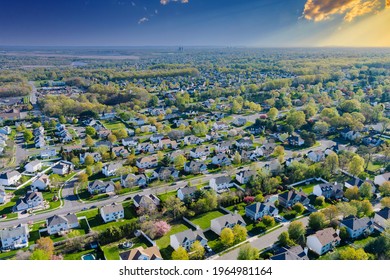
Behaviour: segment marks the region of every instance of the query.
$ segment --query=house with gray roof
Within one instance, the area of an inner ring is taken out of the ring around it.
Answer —
[[[190,250],[192,245],[195,241],[199,241],[203,247],[204,246],[207,245],[207,240],[202,231],[203,230],[199,230],[193,231],[195,230],[188,229],[188,230],[181,232],[175,234],[170,236],[170,246],[175,250],[179,248],[180,246],[187,250],[188,251]]]
[[[47,231],[49,235],[57,234],[57,233],[70,230],[71,229],[79,227],[78,217],[74,214],[72,214],[68,213],[68,214],[64,216],[62,215],[55,215],[51,217],[49,217],[46,221]]]
[[[118,220],[124,218],[124,209],[122,205],[123,204],[119,204],[113,203],[114,204],[107,205],[100,208],[100,214],[105,223]]]
[[[250,205],[246,206],[245,211],[245,215],[253,220],[257,220],[262,218],[265,216],[270,216],[274,217],[274,216],[278,215],[279,211],[278,211],[277,207],[275,207],[273,203],[268,202],[262,203],[258,202]]]
[[[309,260],[308,256],[307,255],[307,250],[304,249],[299,245],[295,246],[289,247],[283,247],[276,251],[274,255],[269,259],[271,260]]]
[[[6,197],[6,195],[5,188],[2,186],[0,186],[0,204],[4,204],[6,200],[7,195]]]
[[[11,250],[23,248],[28,246],[29,230],[27,224],[21,224],[15,227],[2,229],[0,231],[0,249],[5,250],[11,249]]]
[[[17,171],[13,170],[14,171],[7,171],[0,174],[0,185],[7,186],[15,185],[20,179],[21,178],[21,174]]]
[[[236,225],[240,225],[246,228],[246,224],[244,220],[241,215],[240,215],[236,213],[234,214],[227,214],[223,216],[211,220],[211,225],[210,229],[219,236],[224,228],[231,228],[231,229]]]
[[[366,217],[358,218],[353,216],[349,216],[344,219],[340,222],[340,227],[345,227],[349,235],[352,239],[358,238],[364,234],[368,235],[372,233],[374,229],[374,226],[373,219]]]
[[[188,173],[195,174],[203,173],[203,172],[207,171],[207,165],[204,163],[200,161],[188,161],[190,162],[186,162],[184,166],[184,171]]]
[[[43,206],[44,200],[41,192],[33,191],[29,191],[25,196],[25,197],[19,199],[14,207],[14,212],[17,212],[26,210],[36,208]]]
[[[226,190],[232,186],[232,180],[230,176],[218,176],[220,177],[210,179],[209,184],[210,188],[218,192],[219,191]]]
[[[160,205],[160,199],[156,196],[152,194],[148,195],[142,195],[136,194],[133,198],[133,202],[135,207],[137,208],[141,207],[148,208],[152,207],[156,207]]]
[[[92,182],[89,182],[87,189],[88,191],[91,195],[95,194],[104,193],[111,193],[115,191],[115,186],[113,182],[111,181],[106,181],[96,180]]]
[[[319,184],[313,187],[313,194],[317,196],[322,196],[326,198],[327,199],[340,199],[344,196],[343,185],[336,182],[334,184],[328,183]]]
[[[177,193],[177,197],[182,201],[189,198],[192,198],[197,190],[197,188],[195,187],[191,187],[187,185],[186,186],[178,189]]]
[[[375,224],[379,226],[381,230],[390,227],[390,208],[388,207],[386,207],[381,210],[375,213],[374,220]]]
[[[257,175],[256,171],[252,170],[243,170],[237,173],[236,174],[236,180],[241,184],[247,184],[251,179]]]
[[[298,202],[305,206],[309,204],[310,202],[310,200],[304,192],[300,191],[299,192],[294,189],[287,192],[282,193],[278,195],[279,205],[280,205],[286,208],[291,207]]]
[[[112,163],[105,165],[102,170],[102,173],[107,177],[115,176],[118,169],[122,167],[122,164],[120,163]]]

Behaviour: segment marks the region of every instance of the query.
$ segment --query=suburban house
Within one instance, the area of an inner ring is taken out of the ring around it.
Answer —
[[[60,161],[54,166],[53,166],[52,170],[54,174],[63,175],[69,174],[74,169],[74,165],[70,162],[64,161]]]
[[[207,147],[200,147],[191,149],[190,153],[190,157],[195,159],[197,158],[206,157],[210,155],[210,151],[209,147],[205,146]]]
[[[223,130],[228,128],[229,127],[226,123],[221,121],[218,121],[213,124],[213,129],[216,130]]]
[[[111,193],[115,191],[115,186],[113,182],[111,181],[107,181],[95,180],[97,181],[89,182],[89,183],[87,188],[89,193],[92,195],[94,194],[105,193]]]
[[[344,196],[343,185],[339,184],[336,181],[334,184],[328,183],[319,184],[313,187],[313,193],[317,196],[322,196],[326,198],[327,199],[340,199]]]
[[[305,144],[305,141],[298,135],[293,135],[287,138],[287,140],[289,145],[292,146],[299,147]]]
[[[289,247],[283,247],[276,251],[274,255],[269,259],[271,260],[309,260],[309,259],[307,255],[307,249],[303,249],[300,245],[295,245],[297,246]]]
[[[122,145],[128,147],[126,146],[132,147],[136,147],[138,143],[138,141],[134,138],[126,138],[122,139]]]
[[[7,171],[0,174],[0,185],[7,186],[16,185],[16,183],[20,180],[21,176],[21,174],[17,171]]]
[[[118,220],[124,218],[124,209],[122,205],[123,204],[119,204],[113,203],[114,204],[104,206],[101,208],[100,209],[100,214],[105,223]]]
[[[164,138],[159,140],[158,146],[160,150],[165,149],[177,149],[178,144],[177,143],[175,140],[172,140],[168,138]]]
[[[139,143],[137,146],[137,152],[148,153],[154,153],[155,151],[155,146],[153,144],[149,143]]]
[[[191,162],[186,162],[184,166],[184,171],[188,173],[195,174],[203,173],[203,172],[207,171],[207,165],[202,162],[198,161],[189,161]]]
[[[197,190],[197,188],[195,187],[191,187],[187,185],[185,187],[181,188],[178,189],[177,193],[177,197],[182,201],[189,198],[191,199],[194,195]]]
[[[31,191],[30,190],[23,198],[19,199],[14,207],[14,212],[17,212],[35,208],[38,207],[43,206],[43,204],[44,200],[41,192]]]
[[[199,241],[203,247],[204,246],[207,245],[207,241],[208,241],[205,237],[202,231],[203,230],[198,230],[194,231],[190,229],[187,230],[182,232],[180,232],[170,236],[170,246],[175,250],[181,246],[182,247],[188,251],[190,250],[192,245],[195,241]]]
[[[11,134],[12,130],[9,126],[3,126],[5,127],[1,127],[0,130],[0,134],[9,135]]]
[[[0,186],[0,204],[4,204],[6,201],[7,196],[5,190],[3,186]]]
[[[315,150],[317,151],[310,151],[307,153],[307,157],[313,162],[319,162],[325,159],[325,154],[324,152],[320,150]]]
[[[375,184],[379,186],[381,186],[383,183],[388,182],[390,181],[390,172],[385,173],[380,175],[375,176],[374,181]]]
[[[125,158],[129,156],[130,154],[128,150],[123,146],[118,146],[120,147],[112,147],[111,150],[117,157],[120,157]]]
[[[233,142],[231,141],[222,141],[217,144],[215,148],[216,152],[220,153],[224,153],[230,151],[233,147]]]
[[[339,232],[332,228],[325,228],[325,229],[317,231],[316,233],[308,236],[307,239],[306,244],[308,248],[314,252],[319,255],[322,255],[339,245],[341,240],[339,236]]]
[[[200,138],[193,135],[188,135],[190,136],[185,136],[183,142],[185,143],[183,144],[190,145],[198,145],[203,143],[204,141]]]
[[[120,163],[112,163],[105,165],[102,169],[102,173],[107,177],[115,176],[118,169],[122,167],[122,164]]]
[[[256,171],[252,170],[245,170],[238,172],[236,175],[236,180],[241,184],[246,184],[253,178],[257,175]]]
[[[155,143],[160,142],[158,141],[164,138],[164,135],[162,134],[154,134],[150,137],[150,141],[154,142]]]
[[[376,189],[373,181],[367,179],[365,180],[361,180],[361,179],[357,177],[354,177],[349,180],[344,182],[344,186],[347,188],[354,188],[352,187],[357,186],[360,190],[360,188],[365,182],[369,183],[372,187],[372,192],[375,192]]]
[[[242,126],[246,124],[247,120],[245,118],[239,117],[235,119],[232,123],[237,126]]]
[[[364,234],[370,234],[373,232],[374,228],[372,219],[367,217],[358,218],[353,216],[351,216],[344,218],[340,223],[340,227],[345,227],[350,237],[354,239],[359,237]]]
[[[253,142],[250,138],[246,137],[247,138],[242,138],[236,141],[235,145],[239,148],[243,149],[247,149],[253,146]]]
[[[164,181],[165,180],[174,179],[178,179],[179,178],[179,174],[180,172],[173,167],[160,167],[155,170],[154,169],[155,177],[156,177],[160,180]]]
[[[41,191],[48,189],[50,186],[50,180],[48,175],[44,174],[43,174],[34,181],[31,185],[31,190],[33,190],[33,191],[37,189]]]
[[[386,207],[381,210],[375,213],[374,220],[375,224],[379,225],[381,228],[385,229],[390,227],[390,208],[388,207]]]
[[[221,153],[216,155],[212,158],[212,162],[214,165],[221,166],[226,166],[231,165],[232,162],[231,161],[227,155]]]
[[[56,149],[45,149],[40,152],[40,156],[43,160],[44,159],[56,156],[57,154],[57,153]]]
[[[345,129],[340,133],[343,138],[347,140],[353,141],[356,140],[356,139],[361,137],[361,133],[357,131]]]
[[[158,159],[156,155],[150,155],[152,156],[141,157],[143,158],[138,158],[136,161],[136,166],[139,168],[144,169],[156,167],[158,166]]]
[[[282,193],[278,195],[279,203],[281,206],[286,208],[291,207],[298,202],[305,206],[309,204],[310,202],[310,200],[304,192],[298,192],[294,189],[287,192]]]
[[[133,197],[134,206],[137,208],[141,207],[146,208],[155,207],[160,205],[160,199],[156,196],[152,194],[148,195],[149,196],[144,195],[140,195],[138,194]]]
[[[211,188],[216,191],[224,190],[228,189],[232,185],[230,176],[221,176],[219,177],[210,179],[209,184],[210,188]]]
[[[163,259],[160,252],[158,247],[156,246],[149,247],[145,249],[141,246],[125,252],[123,252],[119,254],[121,260],[163,260]]]
[[[231,228],[231,229],[236,225],[240,225],[246,228],[246,224],[241,215],[237,214],[227,214],[225,215],[211,220],[211,225],[210,229],[219,236],[224,228]]]
[[[96,152],[95,153],[91,153],[88,152],[84,153],[80,153],[79,157],[80,159],[80,163],[84,165],[85,159],[87,156],[92,156],[92,157],[94,160],[94,162],[98,162],[102,160],[102,158],[101,154]]]
[[[265,216],[270,216],[274,217],[274,216],[278,215],[279,211],[278,211],[277,207],[275,207],[273,203],[268,202],[262,203],[258,202],[250,205],[246,206],[245,211],[245,215],[253,220],[257,220],[262,218]]]
[[[42,169],[42,162],[38,160],[33,160],[35,161],[32,161],[25,165],[25,170],[30,173],[34,173]]]
[[[121,176],[121,182],[122,186],[126,188],[128,187],[139,186],[143,186],[147,185],[147,179],[145,175],[143,174],[136,175],[134,174],[127,174],[129,175],[125,175]]]
[[[23,248],[28,246],[29,230],[27,224],[21,224],[15,227],[2,229],[0,231],[0,240],[1,248],[2,250],[17,249]]]
[[[77,216],[73,214],[68,213],[68,214],[64,216],[62,215],[55,215],[51,217],[46,220],[47,231],[49,235],[57,234],[58,233],[63,231],[67,231],[71,229],[79,227],[79,222]]]

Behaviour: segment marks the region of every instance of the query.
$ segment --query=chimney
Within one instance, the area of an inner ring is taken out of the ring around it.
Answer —
[[[307,256],[308,254],[308,249],[309,251],[308,247],[304,247],[304,251]]]

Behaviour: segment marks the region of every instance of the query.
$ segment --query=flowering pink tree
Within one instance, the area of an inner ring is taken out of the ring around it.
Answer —
[[[170,231],[171,227],[168,223],[162,220],[158,221],[156,221],[154,225],[154,230],[156,237],[160,237],[165,235],[166,233]]]
[[[246,196],[243,200],[246,204],[250,204],[254,202],[255,201],[255,197],[251,196]]]

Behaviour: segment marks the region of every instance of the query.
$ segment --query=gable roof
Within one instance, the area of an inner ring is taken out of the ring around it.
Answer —
[[[366,228],[372,225],[372,222],[370,218],[366,217],[358,218],[353,216],[349,216],[341,221],[341,225],[342,224],[354,231],[362,228]]]
[[[269,259],[273,260],[309,260],[309,259],[306,253],[303,248],[299,245],[291,247],[283,247],[278,250],[274,255],[274,256]]]
[[[229,183],[232,181],[230,177],[228,176],[222,176],[215,178],[215,183],[218,185]]]
[[[230,224],[246,225],[246,224],[241,215],[240,215],[236,213],[232,214],[227,214],[223,216],[216,218],[211,221],[213,221],[221,228],[223,228]]]
[[[143,255],[144,256],[146,256],[150,259],[148,260],[162,259],[161,253],[160,252],[157,246],[149,247],[145,249],[141,246],[136,248],[129,251],[124,252],[120,254],[120,258],[123,260],[139,260],[139,257]]]
[[[10,228],[7,228],[0,230],[0,240],[8,239],[12,238],[16,238],[20,236],[26,236],[28,233],[28,228],[26,224],[19,224],[18,226]]]
[[[123,204],[119,204],[113,203],[114,204],[107,205],[102,207],[101,210],[102,212],[103,210],[104,214],[110,214],[122,211],[124,211],[124,209],[122,205]]]
[[[378,215],[385,219],[390,219],[390,207],[386,207],[376,213]]]
[[[194,231],[190,229],[188,229],[188,230],[177,233],[174,235],[172,236],[175,236],[179,243],[180,245],[188,240],[192,241],[196,240],[200,241],[203,240],[207,240],[201,230],[198,230]]]
[[[330,227],[331,228],[326,228],[322,230],[317,231],[315,234],[311,235],[317,237],[317,238],[323,247],[324,246],[332,242],[339,241],[341,241],[340,237],[334,229]]]

